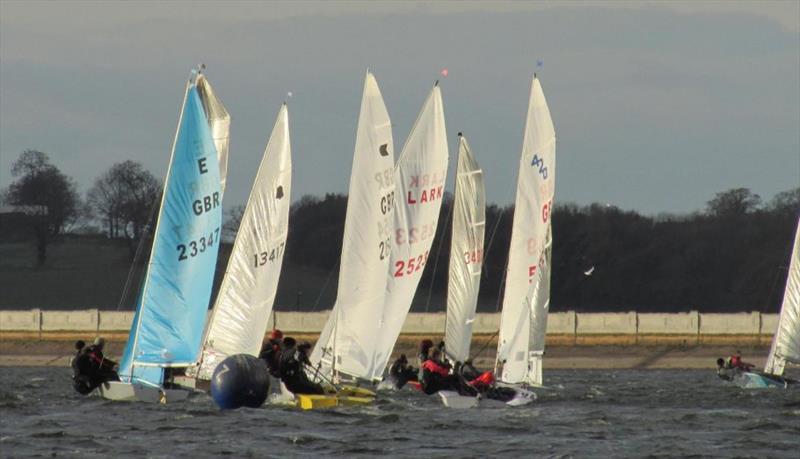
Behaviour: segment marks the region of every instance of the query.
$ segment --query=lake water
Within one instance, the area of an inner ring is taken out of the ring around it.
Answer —
[[[4,368],[0,370],[0,457],[215,457],[227,455],[234,457],[548,457],[800,457],[800,389],[743,390],[717,379],[713,370],[583,370],[546,372],[545,379],[550,388],[539,390],[539,401],[525,407],[498,409],[446,410],[436,396],[429,397],[410,390],[382,393],[374,406],[311,412],[269,407],[221,412],[205,394],[168,406],[106,401],[97,397],[84,398],[72,392],[69,368]]]

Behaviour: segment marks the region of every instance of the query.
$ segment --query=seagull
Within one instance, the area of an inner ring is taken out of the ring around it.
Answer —
[[[591,276],[593,273],[595,269],[595,266],[590,267],[588,270],[583,273],[586,276]]]

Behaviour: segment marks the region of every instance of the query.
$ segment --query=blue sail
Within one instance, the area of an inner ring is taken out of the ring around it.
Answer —
[[[216,150],[201,100],[195,85],[191,84],[188,88],[164,192],[151,256],[146,277],[119,372],[124,381],[139,380],[161,385],[163,372],[162,367],[190,365],[196,361],[202,338],[216,265],[222,219],[220,174]]]

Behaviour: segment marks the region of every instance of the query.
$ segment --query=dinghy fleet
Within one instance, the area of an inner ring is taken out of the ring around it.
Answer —
[[[222,228],[222,204],[227,174],[230,116],[200,67],[188,80],[166,177],[150,257],[126,348],[118,369],[119,379],[100,383],[96,392],[110,400],[136,400],[166,403],[182,399],[236,373],[226,359],[239,355],[259,356],[271,316],[288,236],[292,166],[288,105],[282,104],[267,142],[213,308],[208,311]],[[391,121],[375,76],[366,72],[353,156],[336,301],[318,340],[306,361],[305,377],[327,387],[324,394],[293,394],[273,375],[269,401],[310,409],[371,403],[377,395],[373,390],[383,377],[425,268],[432,260],[431,247],[436,234],[449,164],[448,140],[441,89],[437,82],[431,89],[396,161]],[[438,390],[443,405],[454,408],[524,405],[537,399],[533,389],[541,386],[552,260],[552,232],[550,219],[555,189],[556,134],[539,79],[533,75],[519,168],[495,365],[491,370],[492,391]],[[465,137],[459,132],[453,208],[444,353],[456,366],[471,361],[470,349],[484,255],[486,201],[482,171]],[[786,363],[800,363],[800,241],[796,240],[780,321],[765,373],[780,376]]]

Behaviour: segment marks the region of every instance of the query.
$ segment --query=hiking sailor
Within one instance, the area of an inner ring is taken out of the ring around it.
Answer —
[[[396,389],[401,389],[410,381],[418,381],[418,371],[409,364],[405,354],[401,354],[390,367],[388,379]]]
[[[273,329],[270,334],[269,340],[263,345],[258,357],[266,362],[271,375],[277,378],[280,378],[280,357],[283,345],[283,335],[281,331],[277,329]]]
[[[294,338],[288,337],[283,340],[284,348],[280,354],[280,361],[279,372],[281,380],[289,391],[296,394],[324,394],[325,392],[322,386],[311,381],[304,370],[304,366],[310,366],[308,355],[308,351],[311,346],[309,343],[305,342],[297,346]]]
[[[106,359],[102,352],[104,347],[105,341],[103,337],[97,337],[94,341],[93,345],[86,347],[84,341],[77,341],[75,347],[77,352],[71,363],[73,370],[73,385],[76,391],[81,394],[88,394],[105,381],[118,381],[119,377],[114,369],[118,364],[110,359]]]

